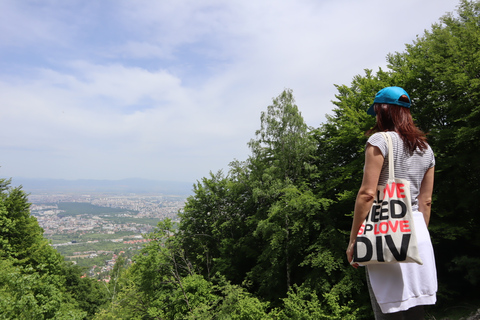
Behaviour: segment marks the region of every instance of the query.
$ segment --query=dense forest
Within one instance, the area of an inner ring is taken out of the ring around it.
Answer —
[[[436,156],[435,186],[430,230],[435,249],[439,283],[438,304],[427,309],[429,317],[439,319],[456,306],[479,303],[480,261],[480,212],[476,201],[479,196],[480,152],[480,1],[461,0],[455,13],[446,15],[406,47],[405,51],[388,54],[388,70],[365,70],[365,74],[355,76],[350,85],[338,85],[332,113],[318,128],[307,127],[295,102],[292,90],[285,89],[260,116],[261,124],[249,144],[251,155],[244,161],[232,160],[228,172],[213,173],[194,184],[194,194],[188,198],[178,227],[169,220],[159,222],[154,232],[144,236],[151,239],[129,267],[119,258],[107,285],[82,276],[81,269],[69,264],[49,245],[35,219],[30,215],[27,197],[20,187],[11,187],[8,179],[0,182],[0,318],[7,319],[371,319],[372,315],[363,269],[353,269],[347,262],[345,254],[356,194],[361,183],[367,130],[373,126],[375,119],[365,113],[377,91],[386,86],[396,85],[405,88],[412,99],[412,113],[417,124],[426,133]]]

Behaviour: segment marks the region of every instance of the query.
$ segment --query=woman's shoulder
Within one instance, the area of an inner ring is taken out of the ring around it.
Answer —
[[[382,133],[381,132],[377,132],[370,136],[367,141],[367,146],[369,144],[375,147],[378,147],[383,155],[385,157],[388,151],[388,148],[387,143]]]
[[[385,145],[387,144],[386,137],[385,139],[384,134],[388,134],[392,137],[392,141],[398,137],[398,134],[395,132],[390,131],[386,132],[377,132],[373,134],[368,138],[367,143],[374,145],[374,146]]]
[[[368,138],[368,141],[385,140],[383,136],[383,134],[386,132],[377,132],[373,134]]]

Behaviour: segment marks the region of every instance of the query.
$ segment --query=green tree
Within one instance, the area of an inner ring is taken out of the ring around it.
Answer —
[[[80,308],[78,302],[66,291],[64,277],[52,274],[36,272],[32,267],[19,265],[18,260],[12,258],[2,259],[0,261],[0,267],[2,271],[0,274],[0,318],[5,319],[65,319],[85,319],[88,313]]]
[[[95,279],[84,276],[84,270],[78,266],[66,264],[63,268],[61,275],[64,279],[64,283],[62,283],[63,288],[67,291],[78,305],[81,310],[87,312],[86,318],[90,319],[100,308],[108,302],[108,296],[107,291],[103,284]]]
[[[0,179],[0,252],[3,253],[3,257],[11,257],[16,259],[21,263],[32,267],[39,271],[59,273],[58,267],[62,265],[63,257],[52,248],[43,236],[43,230],[38,224],[36,218],[31,215],[29,210],[30,206],[26,194],[21,187],[10,187],[11,180]]]
[[[193,266],[189,261],[174,231],[172,222],[168,219],[159,223],[155,231],[148,235],[149,242],[135,259],[135,263],[121,275],[118,281],[120,285],[118,294],[114,297],[112,303],[97,314],[95,319],[211,319],[267,319],[266,309],[268,304],[261,302],[239,286],[232,285],[223,276],[217,275],[210,280],[195,272]]]
[[[272,169],[268,172],[274,179],[284,181],[289,181],[294,183],[303,178],[305,171],[314,169],[309,164],[309,160],[311,153],[315,146],[309,138],[308,132],[308,128],[295,102],[292,90],[286,89],[277,97],[273,99],[273,104],[267,107],[267,111],[261,113],[261,128],[256,131],[256,139],[253,139],[248,143],[252,154],[249,158],[253,172],[257,168],[261,168],[260,172],[264,172],[268,168]]]
[[[354,304],[352,300],[347,306],[340,306],[338,303],[338,296],[331,295],[330,293],[325,293],[319,297],[315,291],[308,287],[294,285],[288,292],[288,296],[284,298],[282,307],[271,312],[275,319],[282,319],[286,320],[290,319],[319,320],[349,320],[359,319],[359,310],[351,307]]]
[[[43,230],[38,224],[37,220],[30,213],[27,196],[21,187],[10,187],[10,180],[0,179],[0,268],[2,272],[0,276],[0,317],[7,319],[85,319],[91,317],[104,301],[101,288],[91,279],[82,279],[80,270],[64,262],[63,258],[49,243],[43,236]]]
[[[300,280],[301,274],[297,268],[302,261],[309,242],[310,233],[316,224],[309,223],[328,203],[312,196],[306,184],[309,175],[316,170],[311,164],[311,157],[316,144],[309,134],[309,130],[296,104],[291,90],[284,90],[279,96],[273,99],[273,104],[267,107],[267,112],[262,112],[260,129],[256,133],[256,138],[250,141],[251,156],[247,160],[253,199],[256,207],[251,223],[254,230],[253,237],[262,244],[255,267],[247,274],[258,286],[259,294],[269,299],[274,299],[284,296],[291,285]]]
[[[249,220],[254,209],[254,205],[251,195],[251,188],[247,182],[245,169],[238,161],[235,165],[237,170],[235,177],[224,177],[222,172],[211,174],[209,178],[204,178],[194,186],[194,195],[188,198],[184,209],[184,213],[180,214],[182,220],[179,228],[183,246],[192,262],[198,267],[198,271],[208,279],[213,275],[219,272],[235,283],[239,284],[244,280],[246,272],[250,271],[256,260],[256,242],[250,237],[251,231]]]

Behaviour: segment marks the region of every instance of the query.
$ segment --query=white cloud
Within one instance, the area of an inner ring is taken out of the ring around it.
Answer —
[[[335,84],[349,84],[352,78],[367,68],[385,67],[386,53],[400,51],[447,11],[454,11],[455,5],[449,0],[403,1],[401,7],[394,0],[340,1],[221,1],[217,0],[135,1],[73,1],[66,3],[54,0],[40,3],[35,1],[2,1],[0,5],[0,42],[0,66],[5,71],[0,76],[0,152],[0,176],[117,179],[135,177],[193,181],[227,166],[234,158],[242,160],[249,154],[246,144],[259,126],[259,115],[284,88],[292,88],[299,107],[308,125],[318,126],[333,106]]]

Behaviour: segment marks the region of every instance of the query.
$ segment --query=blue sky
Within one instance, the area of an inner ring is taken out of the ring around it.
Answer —
[[[308,125],[318,127],[332,110],[336,92],[334,84],[349,84],[355,75],[364,74],[364,69],[385,68],[387,53],[400,52],[447,12],[454,12],[459,2],[451,0],[394,1],[390,0],[290,0],[241,1],[199,0],[105,0],[101,1],[85,0],[0,0],[0,177],[80,179],[109,179],[140,178],[193,182],[221,169],[226,172],[232,159],[245,160],[249,154],[247,144],[260,125],[260,113],[286,88],[292,88],[298,106]]]

